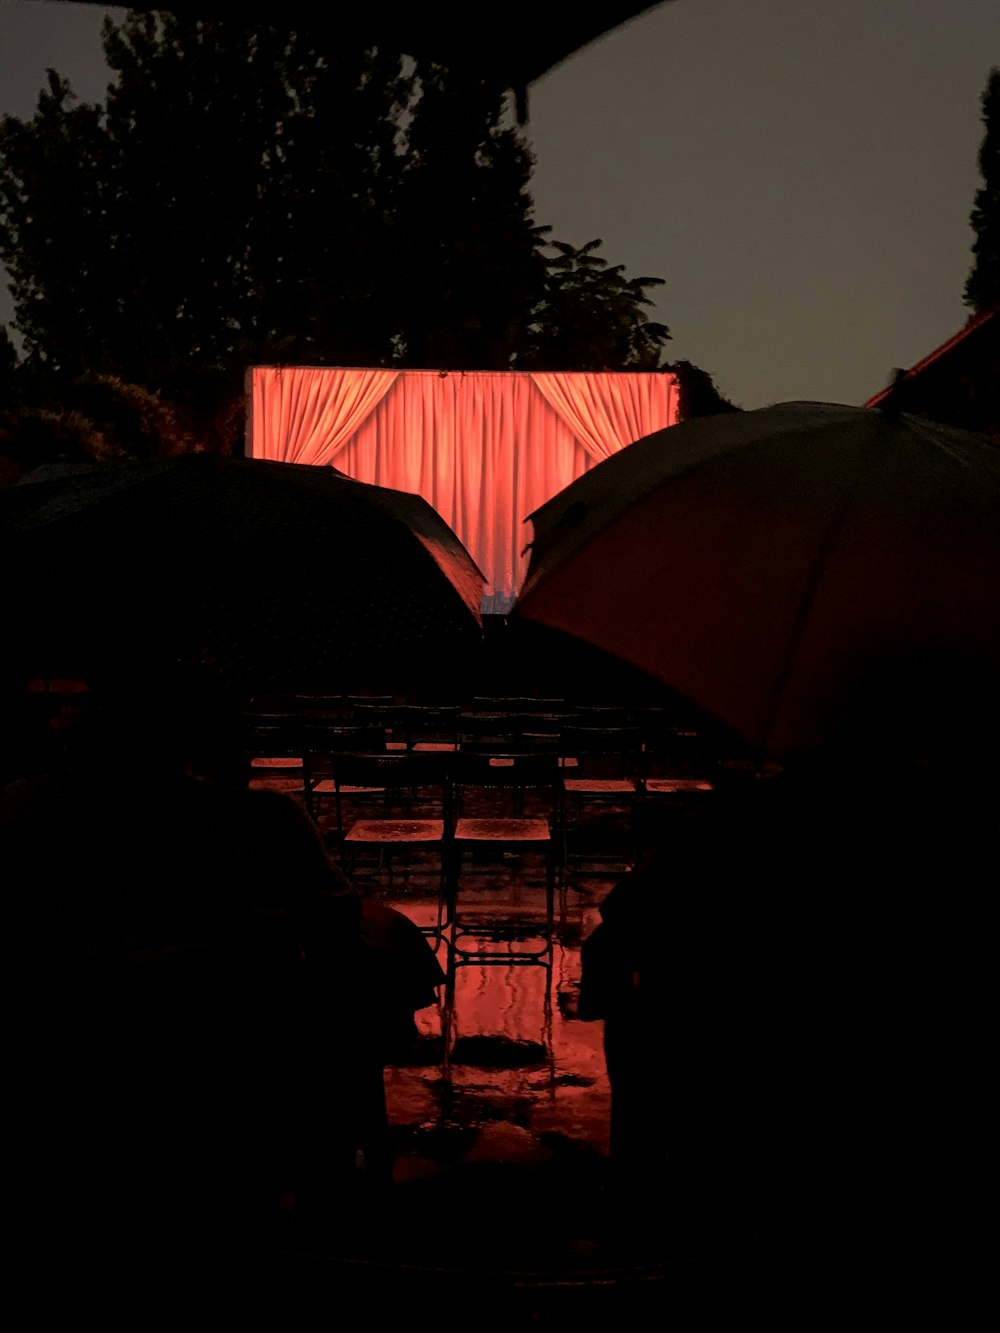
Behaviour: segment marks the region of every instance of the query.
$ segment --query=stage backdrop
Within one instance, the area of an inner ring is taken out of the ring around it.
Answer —
[[[671,373],[559,373],[410,371],[375,369],[257,366],[248,371],[247,453],[252,457],[335,468],[358,480],[422,495],[454,529],[487,578],[483,612],[506,613],[518,593],[527,568],[526,547],[532,536],[528,515],[582,473],[624,446],[677,420],[677,384]]]

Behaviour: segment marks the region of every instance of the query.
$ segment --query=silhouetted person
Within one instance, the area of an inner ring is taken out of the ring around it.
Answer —
[[[602,923],[584,945],[581,1013],[603,1020],[612,1093],[612,1147],[625,1181],[641,1192],[651,1181],[663,1205],[720,1247],[754,1249],[753,1281],[769,1273],[772,1290],[814,1312],[829,1302],[867,1298],[871,1309],[959,1315],[983,1299],[990,1267],[982,1202],[996,1184],[992,1126],[996,1108],[988,1057],[994,1038],[994,909],[992,901],[1000,804],[995,684],[948,664],[949,689],[931,687],[936,666],[909,677],[910,662],[871,684],[825,752],[789,759],[781,776],[722,788],[701,818],[679,827],[653,860],[613,888],[602,905]]]
[[[323,1209],[330,1226],[356,1227],[355,1153],[385,1181],[388,1170],[382,1067],[444,978],[428,943],[402,914],[364,904],[333,865],[311,820],[290,796],[246,789],[232,704],[179,680],[147,690],[118,688],[81,713],[59,770],[7,785],[0,800],[3,879],[12,928],[19,1127],[27,1170],[28,1242],[44,1266],[69,1266],[93,1285],[122,1283],[131,1271],[177,1282],[195,1272],[252,1270],[275,1245],[288,1201]]]

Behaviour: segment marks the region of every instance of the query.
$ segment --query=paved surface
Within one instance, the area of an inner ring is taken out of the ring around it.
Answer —
[[[595,1292],[616,1311],[639,1306],[655,1285],[675,1291],[701,1284],[711,1257],[703,1236],[683,1233],[666,1208],[659,1216],[618,1197],[608,1158],[610,1092],[603,1058],[601,1025],[577,1017],[581,941],[596,922],[601,898],[628,867],[629,845],[624,811],[605,807],[583,822],[572,846],[581,857],[567,868],[564,910],[556,924],[550,967],[517,963],[518,942],[482,940],[499,961],[456,966],[439,1005],[417,1013],[419,1035],[410,1059],[386,1070],[387,1105],[395,1160],[393,1189],[346,1234],[316,1234],[294,1260],[309,1266],[309,1281],[324,1271],[363,1290],[452,1291],[474,1282],[514,1312],[538,1314],[552,1300],[563,1312],[574,1297],[588,1309]],[[544,918],[545,878],[537,857],[464,863],[458,892],[462,910],[509,915],[513,908],[536,922]],[[387,866],[361,862],[349,867],[354,884],[410,915],[421,927],[432,928],[437,911],[437,862],[427,853]],[[332,803],[319,814],[335,853]],[[600,850],[612,860],[586,859],[588,852]],[[449,950],[442,941],[438,955],[446,966]],[[408,813],[418,817],[429,812],[417,804]]]

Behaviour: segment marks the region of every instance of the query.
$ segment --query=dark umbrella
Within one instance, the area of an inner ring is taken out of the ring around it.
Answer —
[[[423,669],[441,671],[479,649],[483,577],[453,531],[422,497],[350,480],[332,469],[202,455],[96,465],[42,467],[0,493],[0,540],[4,563],[8,657],[31,675],[82,675],[188,669],[242,688],[369,685],[375,677],[401,688]]]
[[[530,516],[534,530],[528,574],[514,614],[568,632],[626,660],[699,704],[761,751],[780,756],[814,747],[839,734],[877,679],[882,707],[918,661],[928,690],[944,677],[961,691],[974,681],[987,699],[1000,678],[1000,453],[982,437],[906,414],[834,404],[793,402],[751,411],[694,419],[638,440],[582,476]],[[943,706],[929,691],[909,719],[915,733]]]

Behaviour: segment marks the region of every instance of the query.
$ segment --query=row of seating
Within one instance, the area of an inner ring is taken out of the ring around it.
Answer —
[[[357,710],[382,710],[407,709],[435,711],[524,712],[536,713],[577,711],[625,715],[631,720],[637,720],[639,716],[670,713],[674,716],[694,717],[692,706],[681,699],[670,701],[596,699],[569,694],[541,696],[532,694],[473,694],[462,699],[412,699],[392,695],[364,694],[298,693],[289,695],[260,697],[253,706],[255,711],[314,712],[351,718]]]
[[[704,798],[714,788],[706,776],[652,776],[632,740],[611,742],[608,729],[594,728],[600,737],[575,736],[572,754],[562,747],[524,751],[442,745],[395,747],[378,728],[345,728],[337,733],[337,745],[296,755],[256,757],[258,781],[272,786],[277,773],[294,774],[286,779],[324,830],[350,878],[373,865],[391,875],[394,861],[402,860],[405,872],[432,857],[438,873],[438,913],[430,932],[438,943],[446,939],[456,961],[510,961],[511,954],[492,950],[497,941],[525,933],[525,915],[506,910],[514,905],[500,894],[484,917],[462,911],[463,866],[471,862],[522,860],[526,855],[539,859],[544,879],[544,917],[533,922],[539,945],[513,955],[519,961],[551,961],[555,895],[558,888],[560,923],[566,920],[566,876],[571,864],[610,857],[628,866],[636,858],[636,817],[641,805],[668,795],[674,803]],[[617,836],[601,847],[576,839],[594,806],[602,806]]]
[[[460,735],[459,740],[430,740],[394,739],[396,733],[378,726],[327,725],[319,729],[297,726],[254,725],[247,735],[247,752],[251,768],[284,769],[290,774],[289,789],[297,788],[315,819],[321,797],[337,795],[337,770],[343,771],[344,758],[353,755],[392,754],[458,756],[468,769],[468,756],[534,755],[548,759],[563,781],[563,790],[582,795],[645,794],[677,790],[679,780],[710,781],[717,759],[697,734],[666,730],[653,732],[634,726],[604,727],[566,725],[552,731],[526,733],[492,723]]]
[[[339,844],[347,873],[354,876],[359,854],[374,854],[380,859],[432,852],[438,857],[440,887],[435,937],[446,940],[455,961],[501,961],[491,944],[516,938],[522,947],[505,959],[523,962],[547,961],[551,955],[559,859],[556,839],[558,770],[550,755],[501,755],[414,751],[367,755],[336,755],[333,766]],[[518,879],[526,873],[521,862],[534,858],[543,881],[543,911],[541,917],[513,911],[509,882],[486,903],[473,904],[465,894],[464,866],[477,861],[477,883],[481,883],[485,862],[496,870],[509,867],[510,857],[518,860]],[[378,802],[378,813],[358,811],[365,800]]]
[[[252,755],[294,756],[326,749],[341,750],[343,746],[425,750],[430,748],[555,751],[565,756],[583,751],[656,756],[661,764],[668,762],[688,775],[705,770],[722,751],[714,736],[665,718],[621,722],[581,712],[554,713],[481,712],[465,710],[396,710],[367,716],[362,709],[350,719],[333,716],[256,713],[247,715],[246,746]]]
[[[520,733],[550,735],[569,725],[637,727],[645,733],[658,730],[707,734],[708,722],[687,708],[666,704],[578,701],[565,698],[525,696],[474,696],[463,702],[403,702],[387,696],[300,696],[256,706],[249,714],[259,727],[312,730],[348,726],[382,726],[396,739],[411,744],[420,740],[459,741],[495,731],[511,737]]]

